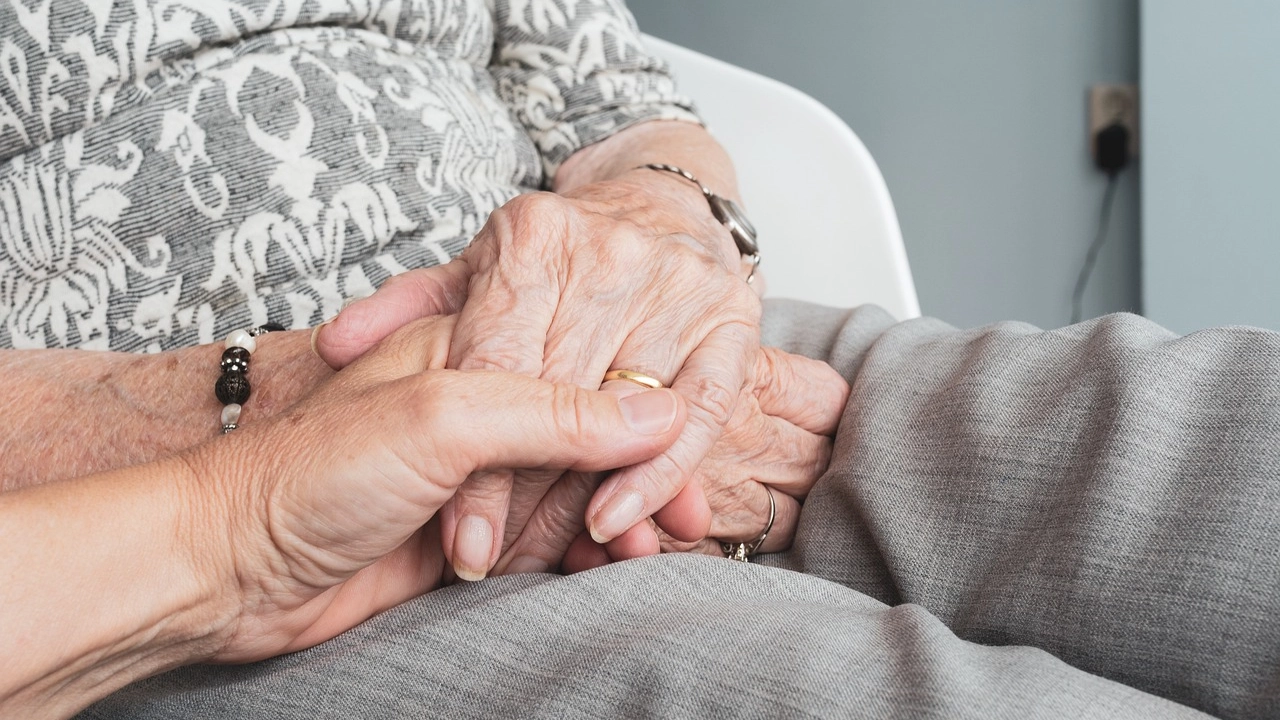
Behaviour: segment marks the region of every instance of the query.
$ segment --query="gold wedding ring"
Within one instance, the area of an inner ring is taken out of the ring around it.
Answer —
[[[619,380],[633,383],[649,389],[661,389],[666,386],[660,381],[648,375],[631,370],[621,369],[608,371],[603,378],[604,382]]]

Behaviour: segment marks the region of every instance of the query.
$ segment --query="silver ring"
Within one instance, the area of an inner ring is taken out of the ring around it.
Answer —
[[[727,558],[734,561],[747,562],[765,542],[773,526],[776,516],[776,502],[772,491],[766,484],[765,487],[770,502],[769,517],[764,531],[755,539],[749,542],[720,542],[721,548]]]

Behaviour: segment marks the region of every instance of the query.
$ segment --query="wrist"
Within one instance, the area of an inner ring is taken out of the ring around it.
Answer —
[[[333,375],[334,371],[310,349],[310,330],[269,332],[258,335],[247,375],[251,389],[249,398],[243,405],[238,424],[242,426],[274,417],[307,395],[313,389]],[[211,358],[208,362],[206,391],[216,407],[206,418],[210,434],[218,434],[221,428],[221,405],[214,396],[213,385],[218,378],[224,343],[220,342],[210,346]]]
[[[606,214],[623,217],[655,236],[687,235],[707,249],[721,266],[737,274],[741,263],[741,255],[728,231],[713,214],[707,198],[697,185],[675,174],[651,170],[642,167],[633,169],[617,177],[566,193],[567,197],[603,203]]]
[[[660,181],[665,181],[667,187],[675,186],[680,188],[686,201],[692,196],[695,209],[690,211],[699,213],[715,231],[708,236],[715,244],[711,247],[729,268],[736,268],[748,256],[729,231],[730,227],[714,206],[718,203],[724,204],[728,200],[727,196],[719,195],[715,189],[708,187],[686,170],[667,164],[660,163],[639,165],[632,172],[656,177]],[[728,202],[735,207],[735,212],[741,212],[733,202]],[[754,243],[754,229],[750,229],[751,235]],[[753,258],[759,257],[753,254]]]
[[[269,462],[258,452],[250,437],[235,435],[204,444],[174,456],[171,462],[181,466],[180,481],[173,483],[177,494],[183,551],[193,577],[201,583],[200,594],[205,599],[206,611],[218,620],[206,626],[204,634],[206,655],[200,661],[220,659],[243,631],[250,593],[260,563],[262,527],[266,524],[255,500],[263,494],[259,482],[263,476],[272,474]]]
[[[216,548],[224,535],[225,516],[207,512],[206,493],[185,462],[173,457],[157,463],[0,496],[0,538],[7,550],[1,569],[7,580],[0,592],[7,628],[0,640],[0,713],[37,711],[41,714],[67,715],[129,683],[181,665],[212,658],[224,642],[237,617],[236,600],[225,591],[233,574]]]
[[[141,436],[126,444],[137,448],[126,464],[146,462],[206,441],[220,434],[222,405],[213,391],[221,372],[220,363],[226,345],[220,341],[158,355],[140,355],[133,358],[121,395],[139,421],[133,424]],[[255,423],[274,416],[296,402],[333,374],[332,370],[310,350],[309,331],[284,331],[263,334],[256,339],[257,347],[248,377],[252,388],[250,397],[244,405],[240,425]],[[165,428],[164,434],[155,433],[156,428]]]

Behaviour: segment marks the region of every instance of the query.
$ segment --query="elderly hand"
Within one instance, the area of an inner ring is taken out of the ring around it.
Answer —
[[[679,440],[661,456],[615,473],[599,488],[587,509],[589,530],[598,541],[612,541],[651,515],[670,535],[687,541],[705,537],[711,521],[698,487],[689,481],[733,414],[743,389],[751,384],[752,359],[758,348],[759,299],[744,279],[748,271],[726,231],[712,216],[701,193],[689,182],[668,173],[637,169],[610,181],[583,186],[561,196],[543,193],[520,196],[495,213],[467,250],[449,265],[394,276],[373,296],[346,309],[317,336],[317,350],[334,368],[343,366],[392,329],[413,318],[462,306],[447,365],[460,369],[500,369],[594,389],[609,369],[632,369],[659,379],[686,399],[689,420]],[[469,580],[484,576],[500,557],[510,507],[535,504],[557,478],[546,473],[523,476],[515,486],[526,499],[512,503],[512,473],[484,473],[470,479],[442,515],[445,550],[458,574]],[[683,492],[685,512],[667,514],[662,507]]]
[[[409,324],[284,416],[201,447],[189,460],[201,482],[217,482],[233,508],[226,519],[233,534],[231,548],[243,615],[216,660],[245,661],[311,646],[438,584],[443,561],[433,517],[471,472],[493,468],[538,468],[602,470],[643,461],[668,448],[683,424],[683,405],[672,391],[646,392],[625,399],[505,373],[442,371],[453,318],[436,318]]]
[[[595,486],[591,475],[570,472],[549,490],[521,533],[496,566],[495,572],[517,572],[560,567],[567,572],[576,572],[610,562],[659,552],[692,551],[723,555],[719,541],[748,542],[758,538],[767,524],[770,506],[768,492],[772,492],[776,506],[775,521],[760,552],[778,552],[790,546],[799,518],[800,504],[818,478],[827,470],[833,438],[849,394],[848,383],[827,364],[766,347],[758,354],[754,386],[742,398],[723,435],[697,470],[697,479],[710,503],[712,519],[708,536],[694,541],[680,541],[666,535],[649,523],[641,523],[626,534],[602,546],[584,532],[583,513]],[[641,390],[627,383],[608,383],[606,389],[625,394]],[[688,512],[678,502],[668,506],[668,513]]]

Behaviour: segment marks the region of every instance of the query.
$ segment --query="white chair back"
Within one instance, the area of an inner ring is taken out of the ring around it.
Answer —
[[[921,315],[896,214],[883,178],[873,158],[851,129],[827,107],[790,86],[660,39],[646,35],[649,50],[669,63],[681,91],[694,99],[706,124],[734,160],[747,212],[758,230],[769,297],[792,297],[841,308],[875,302],[900,320]]]

